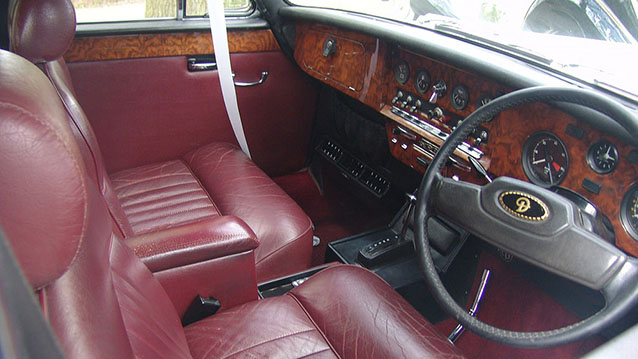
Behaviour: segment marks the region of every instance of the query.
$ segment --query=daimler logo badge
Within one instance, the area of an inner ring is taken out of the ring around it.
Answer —
[[[519,218],[532,221],[543,221],[548,217],[549,211],[545,203],[544,203],[539,199],[529,194],[516,191],[507,191],[500,194],[499,199],[500,205],[509,213]]]
[[[528,211],[531,207],[531,204],[529,199],[525,197],[519,197],[516,201],[516,205],[517,207],[516,212],[520,213],[524,213]]]

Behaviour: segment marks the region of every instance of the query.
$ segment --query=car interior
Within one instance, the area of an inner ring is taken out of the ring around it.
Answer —
[[[637,356],[638,311],[638,96],[590,84],[531,62],[516,54],[399,21],[351,11],[299,5],[303,0],[247,0],[248,10],[236,16],[226,10],[226,27],[232,74],[222,74],[222,44],[212,41],[209,14],[189,19],[187,0],[177,0],[178,18],[148,21],[82,22],[77,0],[9,0],[0,12],[0,358],[629,358]],[[531,5],[530,24],[543,28],[559,2],[546,0]],[[229,79],[241,117],[239,136],[224,80]],[[412,11],[429,11],[425,1],[404,1]]]

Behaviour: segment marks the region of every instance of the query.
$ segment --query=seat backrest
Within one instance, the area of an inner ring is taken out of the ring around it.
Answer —
[[[70,0],[12,0],[9,7],[9,22],[10,50],[34,63],[46,74],[54,86],[67,112],[71,126],[89,173],[106,199],[113,221],[122,236],[127,237],[133,235],[133,230],[122,209],[106,171],[103,159],[97,138],[91,125],[76,97],[70,74],[63,56],[74,37],[76,24],[75,11]]]
[[[85,163],[68,121],[66,112],[49,80],[33,64],[14,54],[0,50],[0,223],[17,258],[36,294],[46,317],[68,358],[125,358],[142,357],[165,358],[191,358],[178,316],[169,298],[159,283],[113,230],[105,202],[94,180],[88,176]]]

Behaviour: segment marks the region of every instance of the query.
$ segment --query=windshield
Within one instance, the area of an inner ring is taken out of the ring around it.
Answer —
[[[638,20],[636,14],[638,0],[413,0],[290,0],[297,5],[332,8],[367,14],[401,21],[501,49],[543,64],[584,81],[636,98],[638,94],[638,72],[635,68],[638,57]]]

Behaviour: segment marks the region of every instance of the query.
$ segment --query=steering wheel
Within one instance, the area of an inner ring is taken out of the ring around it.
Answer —
[[[433,294],[444,310],[471,331],[489,340],[512,346],[538,348],[566,344],[596,333],[617,320],[638,303],[638,261],[581,226],[577,207],[563,197],[546,189],[524,181],[506,177],[498,177],[488,184],[481,186],[444,177],[439,173],[458,145],[481,124],[487,122],[502,111],[533,102],[564,102],[586,106],[610,117],[632,134],[638,134],[638,120],[621,105],[607,97],[586,89],[539,86],[516,91],[498,98],[476,110],[447,138],[428,167],[420,185],[414,219],[415,223],[424,223],[415,227],[415,245],[422,272]],[[427,219],[433,215],[441,216],[491,244],[515,255],[532,264],[601,292],[606,300],[605,307],[592,316],[577,323],[554,330],[531,332],[509,331],[489,325],[470,315],[454,301],[443,285],[433,262],[427,232]]]

